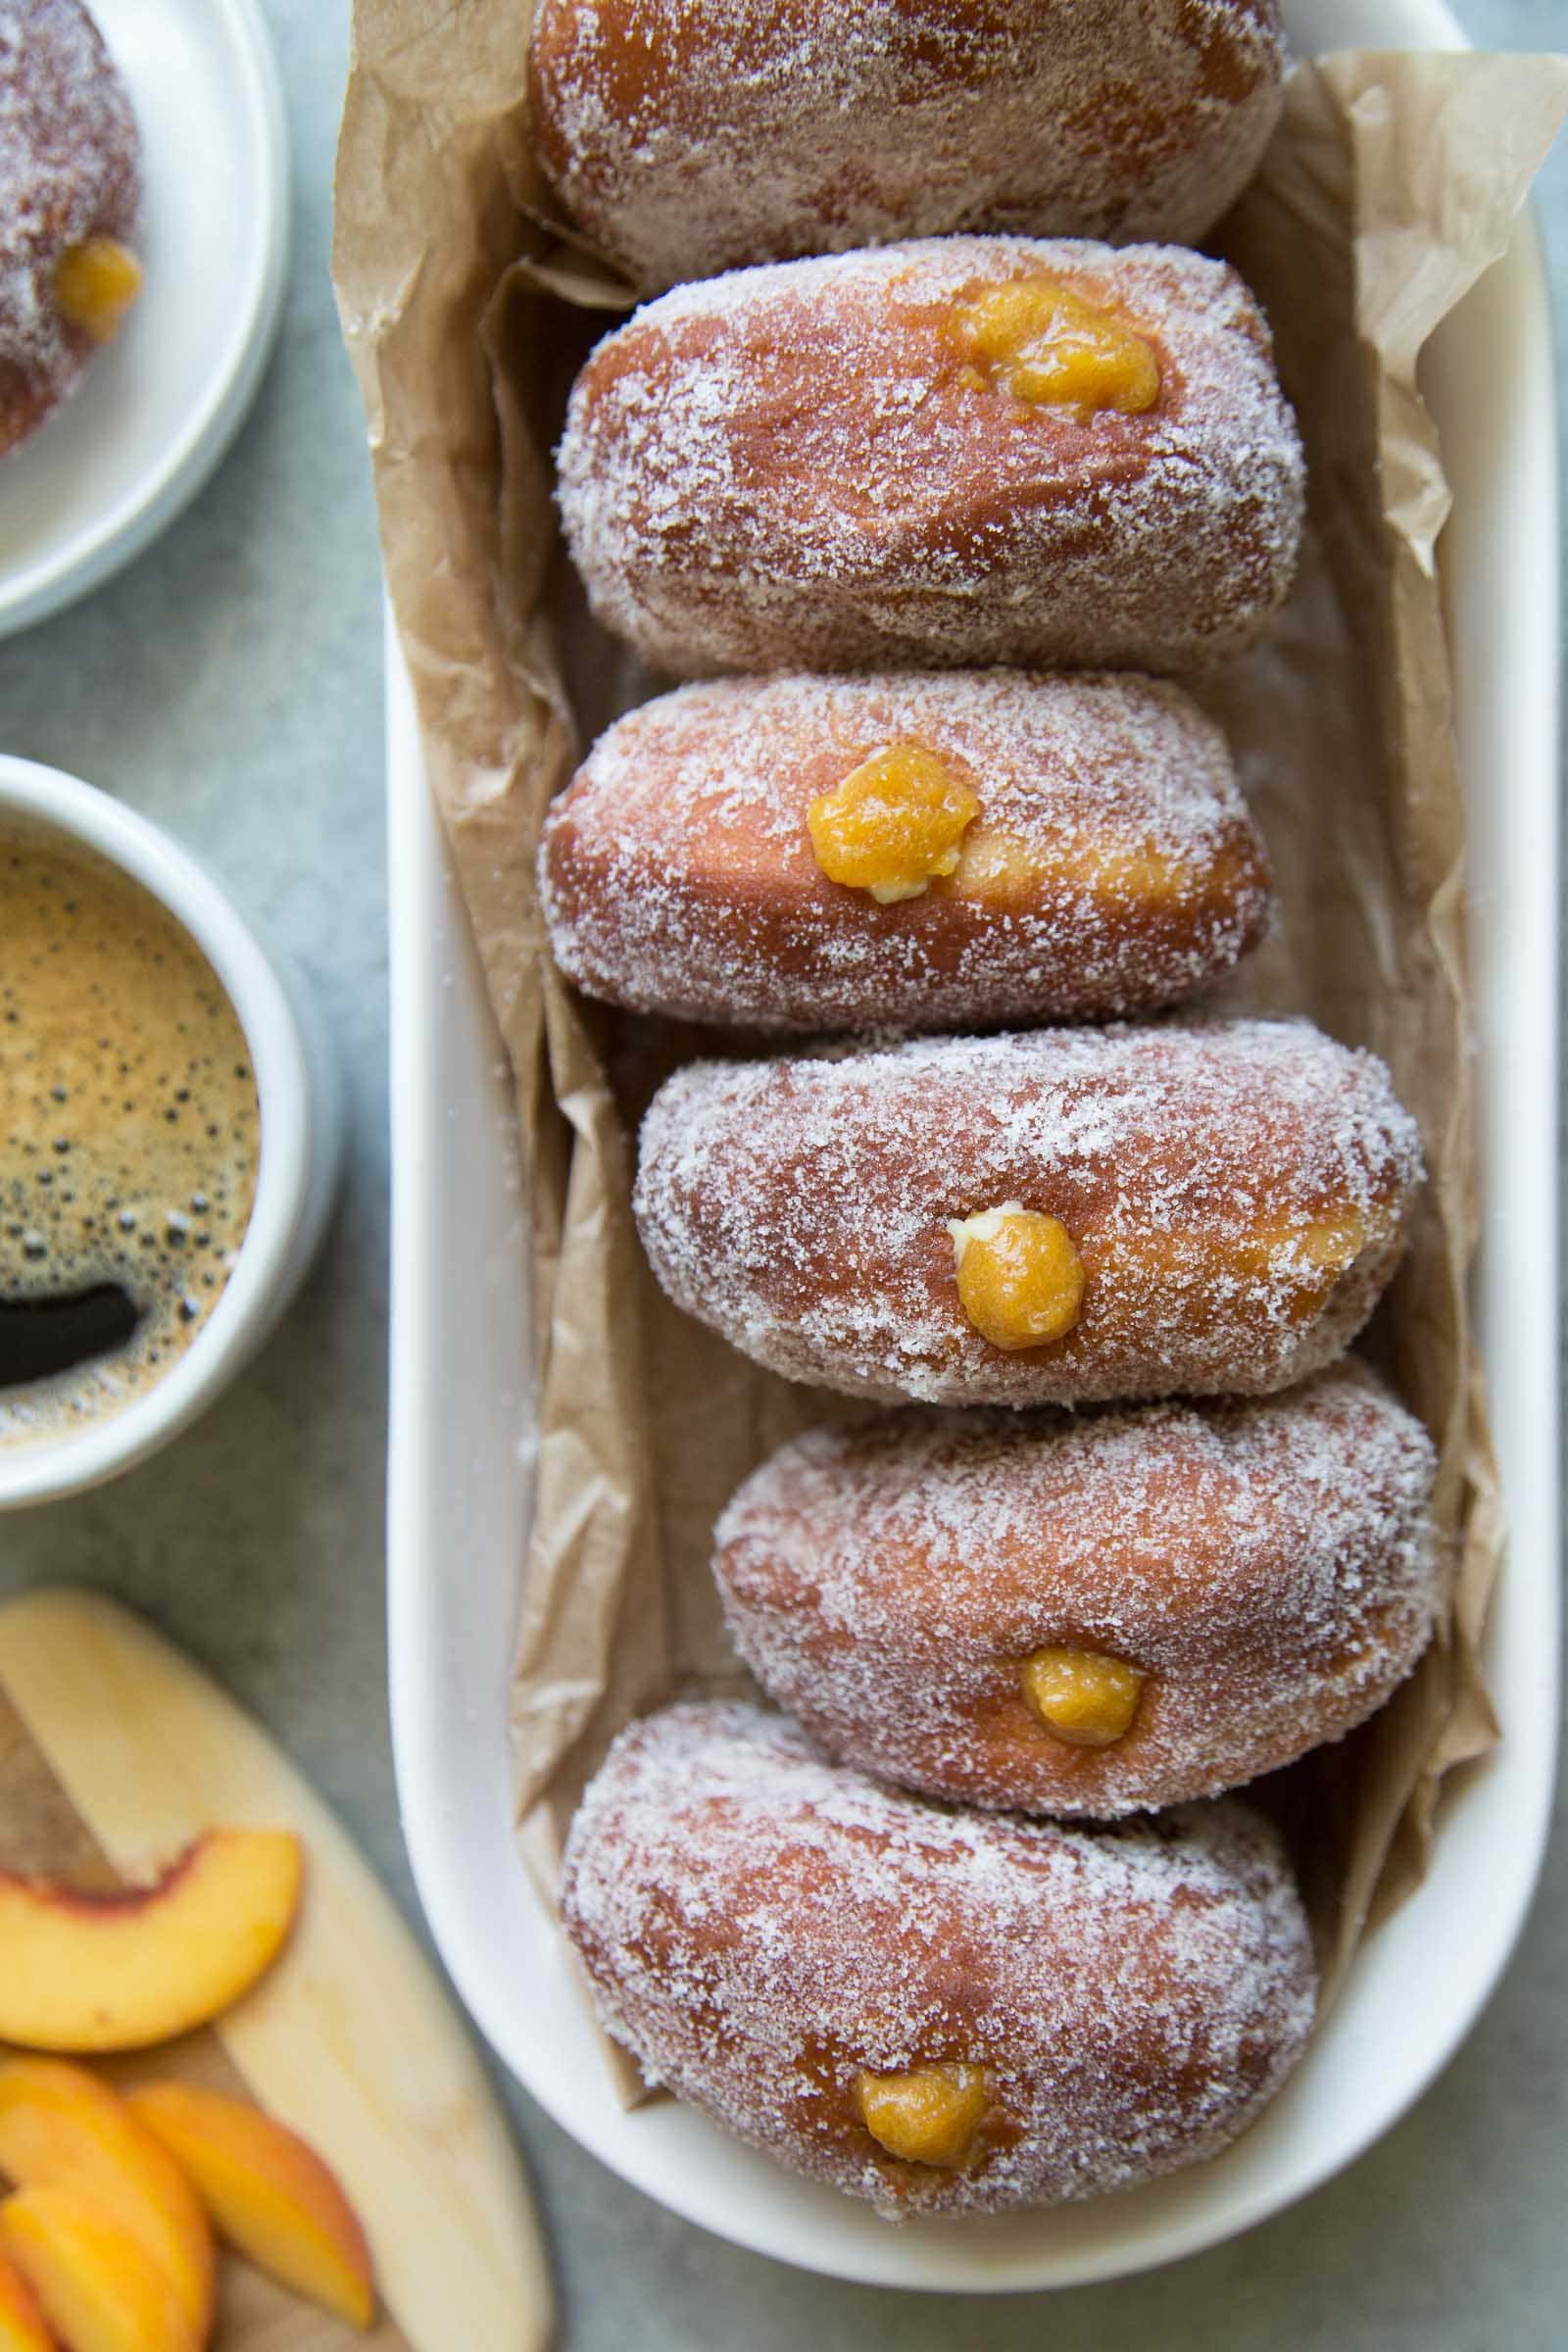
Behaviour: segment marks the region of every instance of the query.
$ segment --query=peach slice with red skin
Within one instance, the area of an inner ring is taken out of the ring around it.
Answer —
[[[81,2067],[55,2058],[16,2057],[0,2062],[0,2173],[21,2187],[49,2186],[69,2190],[132,2236],[170,2278],[198,2333],[206,2333],[213,2316],[216,2261],[212,2230],[203,2206],[178,2164],[110,2086]]]
[[[277,1954],[291,1928],[299,1897],[303,1863],[298,1839],[286,1832],[216,1831],[203,1836],[151,1886],[92,1894],[0,1873],[0,2039],[37,2049],[81,2054],[136,2048],[173,2037],[218,2016],[249,1989]]]
[[[61,2187],[39,2186],[19,2191],[0,2206],[0,2241],[33,2292],[49,2329],[73,2352],[200,2352],[205,2333],[190,2318],[173,2283],[134,2236],[88,2200]]]
[[[7,2255],[0,2251],[0,2352],[56,2352],[55,2340],[47,2331],[39,2306],[25,2280]]]
[[[270,2275],[359,2328],[368,2328],[375,2312],[370,2257],[359,2219],[330,2169],[299,2136],[253,2105],[187,2083],[169,2080],[132,2091],[128,2102],[136,2117],[185,2169],[221,2237]]]

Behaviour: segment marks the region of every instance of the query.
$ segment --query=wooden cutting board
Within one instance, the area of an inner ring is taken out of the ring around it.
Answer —
[[[83,1591],[57,1588],[0,1603],[0,1866],[97,1886],[146,1879],[207,1826],[293,1828],[307,1850],[306,1899],[286,1953],[251,1994],[209,2029],[105,2069],[120,2082],[173,2075],[249,2095],[304,2134],[333,2165],[358,2209],[371,2245],[383,2306],[376,2328],[364,2334],[296,2298],[236,2258],[223,2258],[215,2352],[542,2352],[554,2335],[550,2277],[528,2191],[502,2113],[463,2025],[409,1930],[342,1827],[258,1725],[204,1674],[122,1606]]]

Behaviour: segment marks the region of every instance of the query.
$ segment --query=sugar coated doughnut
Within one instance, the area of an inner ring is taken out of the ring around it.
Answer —
[[[560,498],[568,542],[599,618],[668,672],[992,665],[1185,670],[1226,659],[1254,640],[1291,584],[1303,512],[1303,460],[1258,309],[1229,267],[1178,249],[960,237],[751,270],[664,295],[597,346],[574,386],[559,455]]]
[[[1261,933],[1269,907],[1265,858],[1220,732],[1179,689],[1141,678],[989,671],[878,677],[751,679],[687,686],[638,709],[610,728],[549,814],[539,859],[540,889],[557,962],[587,993],[641,1010],[781,1029],[951,1027],[1122,1013],[1172,1004],[1228,970]]]
[[[818,1429],[779,1450],[740,1488],[715,1529],[714,1570],[735,1648],[770,1695],[836,1758],[941,1798],[1104,1819],[1230,1789],[1344,1735],[1379,1707],[1415,1663],[1433,1629],[1444,1584],[1428,1511],[1437,1455],[1424,1430],[1365,1367],[1349,1360],[1274,1398],[1209,1405],[1164,1404],[1054,1418],[898,1414],[859,1429]]]
[[[826,1762],[791,1724],[736,1703],[675,1706],[623,1732],[586,1794],[567,1841],[563,1911],[609,2031],[637,2057],[646,2075],[793,2169],[870,2200],[889,2217],[1045,2205],[1133,2184],[1218,2151],[1256,2115],[1298,2059],[1312,2024],[1316,1984],[1308,1930],[1281,1844],[1262,1817],[1229,1799],[1116,1832],[945,1810]]]
[[[887,1050],[691,1064],[664,1083],[644,1119],[634,1208],[657,1278],[675,1301],[772,1371],[855,1395],[953,1403],[1071,1403],[1108,1397],[1272,1392],[1333,1360],[1360,1328],[1400,1253],[1408,1196],[1421,1171],[1418,1135],[1376,1056],[1340,1046],[1301,1021],[1244,1021],[915,1041]]]
[[[127,95],[89,13],[75,0],[14,0],[0,11],[0,456],[37,427],[76,383],[96,348],[112,337],[142,277],[132,247],[139,204],[139,141]]]
[[[534,19],[528,82],[538,154],[569,220],[644,287],[659,287],[751,263],[964,229],[1196,243],[1236,197],[1257,164],[1279,112],[1285,54],[1279,0],[542,0]]]

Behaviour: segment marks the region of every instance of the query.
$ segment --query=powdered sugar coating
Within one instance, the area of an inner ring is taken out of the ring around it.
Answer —
[[[592,1978],[603,2022],[658,2082],[790,2167],[870,2200],[889,2217],[1039,2206],[1129,2185],[1214,2153],[1243,2130],[1285,2080],[1311,2031],[1316,1985],[1307,1925],[1279,1840],[1259,1815],[1227,1800],[1116,1832],[947,1811],[825,1762],[791,1724],[737,1703],[674,1706],[624,1731],[584,1797],[567,1842],[564,1918]],[[885,2074],[943,2060],[984,2065],[992,2099],[976,2159],[956,2173],[890,2158],[861,2125],[853,2100],[857,2070]]]
[[[538,152],[569,218],[647,289],[767,260],[976,228],[1196,244],[1238,195],[1257,163],[1279,112],[1285,45],[1276,0],[540,0],[530,47],[530,94]]]
[[[1171,1004],[1223,974],[1261,934],[1269,906],[1264,851],[1244,806],[1222,733],[1178,688],[1136,677],[1034,675],[992,670],[850,680],[808,676],[691,685],[638,708],[604,734],[545,822],[538,887],[558,963],[580,988],[635,1009],[781,1029],[922,1029],[1124,1013]],[[985,899],[959,876],[897,906],[828,881],[814,857],[806,818],[810,803],[882,747],[912,740],[956,763],[981,799],[967,841],[999,835],[1039,855],[1042,878],[1027,889]],[[1168,881],[1141,896],[1104,881],[1102,860],[1152,859]]]
[[[1377,1057],[1342,1047],[1305,1022],[1253,1020],[915,1041],[886,1050],[689,1064],[662,1086],[644,1119],[633,1209],[655,1274],[673,1300],[771,1371],[851,1394],[944,1403],[1075,1403],[1099,1398],[1273,1392],[1337,1358],[1363,1323],[1401,1250],[1404,1210],[1421,1167],[1418,1134]],[[959,1306],[949,1222],[1012,1201],[1061,1220],[1087,1272],[1080,1321],[1054,1345],[1006,1353],[982,1339]],[[1313,1224],[1359,1218],[1365,1235],[1351,1261],[1328,1287],[1303,1236]],[[1259,1258],[1256,1238],[1266,1228],[1277,1238]]]
[[[64,251],[98,235],[127,242],[133,237],[139,201],[138,137],[127,96],[95,25],[78,0],[5,0],[0,9],[0,455],[22,441],[76,383],[95,348],[84,331],[68,323],[53,295],[54,270]]]
[[[1181,670],[1210,665],[1250,644],[1290,587],[1302,524],[1304,466],[1293,419],[1277,385],[1266,325],[1230,268],[1175,248],[958,237],[741,271],[665,295],[598,346],[574,385],[558,458],[560,503],[569,545],[599,618],[667,672],[1008,665]],[[1040,270],[1120,316],[1155,349],[1162,380],[1157,404],[1139,416],[1035,407],[965,379],[965,349],[949,327],[956,305],[987,286]]]
[[[1343,1735],[1382,1705],[1427,1645],[1446,1580],[1428,1513],[1437,1456],[1429,1437],[1366,1367],[1348,1361],[1275,1398],[1216,1405],[1171,1404],[1042,1420],[900,1414],[862,1429],[817,1429],[776,1452],[737,1492],[715,1528],[714,1570],[734,1646],[765,1690],[835,1757],[940,1798],[1104,1819],[1233,1788]],[[1037,1649],[1058,1646],[1112,1655],[1147,1675],[1131,1729],[1107,1747],[1074,1746],[1052,1736],[1022,1699],[1017,1666]]]

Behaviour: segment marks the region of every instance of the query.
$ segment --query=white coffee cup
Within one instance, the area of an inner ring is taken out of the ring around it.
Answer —
[[[74,846],[94,852],[148,892],[185,931],[217,976],[244,1032],[259,1101],[260,1146],[256,1192],[244,1236],[216,1305],[192,1343],[162,1378],[130,1402],[69,1433],[0,1449],[0,1510],[59,1498],[102,1483],[144,1459],[189,1426],[260,1348],[298,1289],[323,1233],[341,1155],[341,1099],[337,1073],[322,1027],[296,977],[263,949],[223,889],[171,837],[110,796],[62,771],[0,754],[0,835],[14,819],[34,835],[54,833],[68,855]]]

